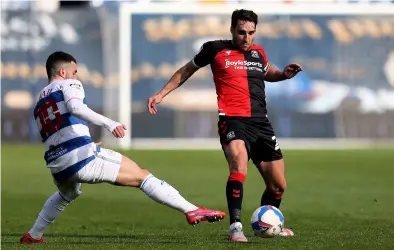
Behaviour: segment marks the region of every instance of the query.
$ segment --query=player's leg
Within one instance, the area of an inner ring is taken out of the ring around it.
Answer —
[[[158,179],[146,169],[142,168],[136,163],[127,157],[108,149],[101,148],[96,154],[97,159],[91,164],[86,167],[78,173],[82,182],[95,183],[105,182],[121,186],[126,186],[139,188],[141,190],[149,197],[155,201],[177,210],[185,214],[189,224],[195,225],[201,221],[208,221],[212,222],[221,220],[226,215],[224,212],[206,209],[207,208],[198,207],[188,201],[173,187],[163,180]]]
[[[189,224],[194,225],[202,221],[206,221],[213,222],[222,220],[226,214],[221,211],[212,210],[197,206],[191,203],[182,196],[179,191],[163,180],[157,178],[146,169],[141,168],[134,162],[123,155],[122,165],[115,181],[117,185],[122,185],[136,187],[140,188],[146,195],[155,201],[177,210],[185,214]]]
[[[226,194],[230,219],[230,224],[237,222],[241,222],[241,213],[243,197],[243,184],[247,174],[248,154],[243,140],[232,140],[224,150],[226,158],[229,168],[229,176],[227,180],[226,189]]]
[[[243,232],[243,228],[241,220],[241,215],[243,196],[243,185],[247,172],[248,155],[245,144],[244,140],[232,140],[224,150],[228,164],[230,173],[227,181],[226,188],[226,193],[229,215],[230,213],[230,220],[229,239],[232,241],[243,242],[248,241]]]
[[[37,243],[46,243],[42,236],[46,228],[55,221],[55,220],[64,210],[67,206],[81,194],[81,184],[70,180],[64,183],[57,183],[59,190],[52,195],[45,203],[36,220],[33,226],[19,241],[24,244]]]
[[[263,161],[258,164],[258,168],[265,181],[266,185],[266,189],[263,193],[261,200],[261,206],[266,205],[271,205],[279,208],[281,203],[283,194],[286,188],[285,167],[283,158],[279,160],[267,161],[263,162]],[[290,229],[286,228],[283,228],[279,236],[293,236],[294,232]]]
[[[198,207],[193,204],[189,202],[181,196],[177,190],[163,180],[157,178],[146,169],[140,167],[133,161],[126,156],[122,156],[122,163],[115,181],[116,185],[127,186],[139,188],[149,197],[157,202],[164,204],[177,210],[184,213],[198,209]]]
[[[251,152],[251,158],[261,174],[266,184],[266,188],[261,199],[261,205],[271,205],[279,208],[283,194],[286,188],[285,169],[283,157],[279,144],[277,140],[272,126],[267,118],[255,122],[254,126],[258,131],[258,137]]]
[[[278,160],[268,161],[264,162],[263,160],[258,166],[259,171],[264,179],[266,184],[266,188],[262,195],[261,202],[261,206],[266,205],[271,205],[279,208],[280,206],[283,194],[286,188],[285,167],[283,158]]]
[[[247,146],[245,143],[246,139],[244,133],[244,125],[242,122],[235,120],[225,120],[221,118],[218,123],[220,139],[222,146],[229,168],[229,175],[226,186],[226,194],[228,209],[230,217],[230,222],[229,237],[231,241],[237,241],[244,242],[248,240],[244,235],[242,228],[241,215],[243,196],[243,184],[247,174],[247,166],[249,158],[248,153]]]
[[[251,158],[265,181],[266,187],[262,195],[260,205],[271,205],[279,208],[287,185],[285,175],[285,166],[282,153],[270,123],[266,121],[266,123],[261,124],[261,135],[256,142],[256,146],[252,152]],[[282,236],[290,236],[294,235],[292,231],[288,229],[283,229]]]

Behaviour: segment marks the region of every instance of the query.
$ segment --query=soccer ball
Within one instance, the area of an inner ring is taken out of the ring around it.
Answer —
[[[266,205],[260,207],[255,210],[251,218],[251,222],[252,228],[256,236],[263,237],[273,237],[278,236],[282,229],[284,224],[284,217],[280,210],[270,205]]]

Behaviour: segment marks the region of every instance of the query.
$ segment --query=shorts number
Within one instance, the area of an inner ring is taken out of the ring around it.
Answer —
[[[47,101],[36,110],[36,115],[39,119],[38,118],[39,125],[44,133],[48,136],[53,133],[57,131],[61,128],[62,121],[62,117],[59,110],[56,102],[52,99],[48,99]]]

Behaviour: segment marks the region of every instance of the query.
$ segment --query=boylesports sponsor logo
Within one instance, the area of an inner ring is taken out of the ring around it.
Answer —
[[[252,70],[263,71],[263,64],[259,62],[255,62],[244,60],[238,60],[234,61],[226,59],[225,60],[225,68],[230,68],[228,67],[232,66],[237,70]]]
[[[244,61],[240,60],[235,61],[231,61],[227,59],[225,60],[226,68],[227,68],[231,66],[238,67],[245,66],[247,67],[252,66],[263,67],[263,64],[259,62],[252,62],[245,60]]]

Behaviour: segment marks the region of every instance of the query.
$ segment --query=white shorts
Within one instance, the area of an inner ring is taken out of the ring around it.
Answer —
[[[69,179],[63,182],[55,182],[61,192],[67,200],[71,201],[77,197],[81,192],[81,183],[97,184],[98,183],[114,183],[117,177],[119,170],[121,166],[122,156],[121,154],[115,151],[108,149],[98,147],[99,150],[95,153],[96,158],[90,162]]]
[[[99,151],[95,152],[96,159],[90,162],[84,167],[75,174],[71,179],[77,182],[94,184],[95,183],[100,183],[105,182],[110,183],[114,183],[117,177],[121,164],[122,159],[122,155],[115,151],[108,149],[98,147]]]

